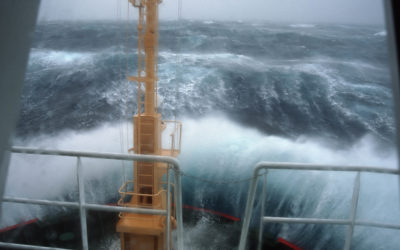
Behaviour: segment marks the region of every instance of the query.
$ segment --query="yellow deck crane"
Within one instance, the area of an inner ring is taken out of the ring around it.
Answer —
[[[139,10],[138,25],[138,76],[127,76],[128,81],[138,82],[138,110],[133,120],[134,126],[133,148],[128,151],[138,154],[163,155],[176,157],[180,153],[181,130],[181,123],[174,121],[162,121],[157,109],[157,66],[158,44],[158,6],[162,0],[128,0],[131,4]],[[167,205],[167,193],[163,179],[168,171],[166,163],[144,162],[134,163],[133,180],[123,184],[119,191],[121,195],[119,205],[124,206],[165,210]],[[166,240],[166,216],[128,213],[120,213],[118,222],[115,230],[120,233],[121,243],[121,249],[139,249],[148,250],[155,249],[160,250],[165,248]],[[162,149],[162,133],[168,126],[170,122],[173,127],[171,135],[171,149]],[[172,228],[176,227],[174,211],[169,221]],[[144,94],[141,89],[144,84]],[[171,207],[173,212],[173,201]]]

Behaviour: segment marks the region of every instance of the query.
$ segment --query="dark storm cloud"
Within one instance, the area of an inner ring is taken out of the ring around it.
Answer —
[[[348,23],[383,23],[383,9],[381,0],[200,0],[182,0],[183,12],[183,17],[189,19],[224,20],[262,20],[292,22],[310,22],[314,23],[323,22]],[[120,19],[125,20],[127,17],[127,1],[123,0],[72,0],[68,1],[50,0],[42,0],[40,15],[40,20],[59,20],[65,19],[69,20],[94,19]],[[168,19],[177,19],[177,12],[178,0],[164,0],[160,7],[160,17]],[[130,14],[131,18],[138,14],[131,9]]]

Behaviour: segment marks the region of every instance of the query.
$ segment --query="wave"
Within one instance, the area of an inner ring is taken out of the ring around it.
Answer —
[[[313,24],[292,24],[288,26],[291,26],[289,27],[296,28],[314,28],[317,26]]]
[[[394,148],[386,148],[382,152],[372,137],[364,137],[351,148],[335,150],[325,145],[324,139],[303,137],[296,140],[291,140],[276,136],[267,136],[253,129],[243,127],[218,114],[200,119],[183,119],[183,147],[179,158],[183,172],[183,202],[187,204],[219,211],[239,217],[242,217],[249,183],[215,184],[201,182],[189,176],[195,176],[217,182],[226,182],[251,176],[253,167],[257,161],[278,161],[326,164],[378,166],[396,168],[396,156]],[[290,216],[327,218],[347,218],[349,209],[354,175],[333,173],[323,174],[315,171],[300,173],[291,171],[275,172],[271,171],[268,190],[266,214],[278,216]],[[63,200],[76,200],[75,160],[67,157],[30,156],[13,154],[5,194],[33,198]],[[84,132],[64,132],[54,136],[45,135],[13,142],[16,145],[104,152],[125,152],[129,146],[126,139],[131,137],[131,124],[105,124],[95,129]],[[363,175],[358,215],[363,219],[374,219],[389,223],[400,222],[396,214],[398,208],[397,179],[390,176]],[[86,188],[86,200],[90,202],[107,202],[117,198],[117,191],[123,179],[124,171],[131,168],[131,164],[114,161],[83,160]],[[272,225],[265,228],[309,248],[318,244],[323,248],[333,249],[338,246],[341,230],[336,232],[312,226],[281,227]],[[5,215],[1,226],[14,224],[22,220],[37,217],[44,220],[47,216],[61,212],[62,210],[12,205],[5,203],[3,207]],[[364,237],[368,231],[368,238],[375,239],[382,235],[378,232],[369,232],[369,230],[356,231],[355,237]],[[329,234],[333,237],[315,239],[316,229]],[[201,226],[201,222],[190,230],[194,232],[203,230],[208,223]],[[358,246],[375,246],[371,239],[365,242],[357,242]],[[399,242],[388,239],[387,246],[398,246]],[[256,211],[260,208],[257,202]],[[38,186],[37,179],[41,180]]]
[[[380,36],[384,37],[387,36],[387,31],[385,30],[383,31],[381,31],[374,34],[374,36]]]
[[[371,137],[365,137],[350,149],[333,150],[317,139],[303,138],[294,141],[279,137],[262,135],[258,131],[242,127],[218,116],[197,120],[184,120],[185,128],[184,145],[180,159],[185,173],[214,181],[215,183],[204,183],[189,176],[182,176],[185,189],[184,202],[197,206],[209,208],[239,217],[243,214],[249,184],[234,182],[251,176],[251,172],[256,162],[261,161],[277,162],[275,161],[347,165],[375,165],[396,168],[396,158],[394,148],[386,148],[384,153],[376,150],[378,146]],[[347,218],[350,210],[351,195],[354,179],[354,174],[323,173],[312,171],[303,172],[289,171],[271,171],[268,178],[266,215],[273,216],[307,217],[314,218]],[[360,219],[375,219],[385,223],[399,222],[400,218],[397,214],[398,206],[397,176],[380,176],[367,174],[362,176],[361,193],[358,214]],[[265,227],[266,231],[288,239],[307,249],[336,249],[342,246],[346,229],[306,225],[283,226],[272,224]],[[388,240],[386,247],[393,249],[400,245],[399,240],[389,240],[397,231],[385,232],[358,228],[355,239],[364,239],[367,235],[372,238],[365,242],[355,240],[358,249],[369,249],[374,247],[373,239],[378,240],[381,236]],[[207,222],[200,222],[190,230],[201,233]],[[254,214],[259,214],[260,205],[257,199]],[[373,197],[378,197],[380,192],[384,197],[380,197],[377,203]],[[379,211],[379,217],[374,213]]]
[[[384,142],[390,143],[394,130],[390,89],[385,83],[389,81],[388,69],[369,62],[356,60],[341,60],[319,56],[306,59],[278,59],[259,58],[245,54],[225,53],[176,53],[169,51],[160,51],[159,82],[160,109],[167,118],[179,115],[206,115],[210,112],[218,111],[226,114],[237,121],[270,134],[283,135],[294,138],[304,135],[325,135],[328,139],[352,143],[367,133],[373,133]],[[18,134],[22,136],[29,134],[45,132],[52,133],[65,129],[85,129],[92,128],[104,122],[124,119],[134,112],[136,104],[136,86],[127,82],[121,72],[126,66],[126,55],[118,46],[105,50],[94,52],[86,52],[34,49],[31,53],[22,102],[22,111],[18,126]],[[134,75],[136,64],[129,64]],[[135,56],[135,51],[131,51],[131,55]]]
[[[45,49],[45,50],[34,49],[31,50],[29,62],[31,63],[38,64],[45,68],[62,65],[72,65],[76,66],[81,65],[93,63],[94,58],[93,58],[96,54],[89,52],[77,52],[65,51],[49,50]]]
[[[207,21],[203,21],[204,24],[214,24],[214,21],[209,20]]]
[[[5,194],[9,196],[15,196],[38,199],[60,200],[69,201],[78,199],[76,173],[76,158],[68,157],[44,156],[17,154],[12,154],[6,186]],[[120,146],[125,137],[121,137],[121,130],[127,130],[119,124],[115,125],[104,124],[96,129],[83,132],[67,131],[50,136],[45,134],[23,139],[15,139],[13,144],[19,146],[84,151],[110,152],[119,153],[128,151],[126,147]],[[123,168],[129,164],[119,161],[105,160],[81,159],[84,167],[84,173],[86,186],[86,202],[92,202],[105,203],[116,197],[117,191],[124,175]],[[67,210],[63,208],[45,207],[7,203],[2,204],[4,213],[1,220],[0,227],[4,227],[34,218],[44,221],[48,217]],[[102,191],[97,191],[101,182]],[[128,175],[129,171],[124,174]]]

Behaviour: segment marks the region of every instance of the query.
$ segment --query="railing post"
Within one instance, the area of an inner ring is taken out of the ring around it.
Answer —
[[[177,231],[178,235],[177,240],[178,246],[178,250],[183,250],[183,228],[182,209],[182,198],[181,179],[181,174],[178,169],[177,171],[176,168],[174,172],[175,177],[176,193],[176,208],[178,227]]]
[[[261,250],[262,248],[262,242],[263,226],[264,222],[263,221],[264,213],[264,209],[266,196],[266,192],[267,178],[268,170],[265,170],[264,177],[264,181],[263,181],[261,201],[260,216],[259,237],[258,235],[258,250]]]
[[[244,250],[246,245],[247,238],[249,227],[252,212],[254,200],[256,185],[258,179],[258,175],[259,169],[257,168],[254,173],[253,179],[250,186],[248,196],[244,218],[241,233],[239,246],[239,250]]]
[[[81,228],[82,244],[83,250],[88,250],[87,226],[86,214],[86,210],[84,206],[85,204],[85,193],[84,189],[83,172],[82,168],[81,159],[80,157],[77,157],[77,177],[78,183],[79,203],[80,218]]]
[[[166,242],[167,246],[166,247],[167,250],[170,250],[171,241],[170,243],[171,237],[170,229],[171,215],[171,205],[170,182],[170,171],[169,173],[170,168],[170,164],[168,164],[167,167],[167,189],[167,214],[166,219],[167,233],[166,238],[167,236]]]
[[[351,243],[354,230],[355,221],[358,203],[360,187],[360,172],[357,172],[357,173],[354,185],[352,200],[352,205],[350,217],[351,224],[349,225],[349,229],[347,234],[344,248],[345,250],[349,250],[351,246]]]

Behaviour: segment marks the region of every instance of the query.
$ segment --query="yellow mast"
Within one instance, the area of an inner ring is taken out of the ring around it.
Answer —
[[[161,136],[163,131],[166,127],[166,122],[161,121],[161,115],[157,110],[157,66],[158,44],[158,6],[162,0],[129,0],[130,3],[139,10],[138,27],[138,76],[129,76],[126,78],[130,81],[138,82],[138,114],[134,116],[134,147],[129,151],[138,154],[164,155],[177,156],[180,150],[175,148],[175,144],[180,144],[181,124],[174,121],[176,130],[171,135],[171,149],[162,149]],[[126,206],[166,210],[166,191],[162,184],[162,178],[166,175],[167,164],[148,162],[137,162],[134,166],[134,172],[133,181],[129,181],[122,186],[119,191],[121,195],[119,205]],[[120,233],[121,241],[121,249],[143,249],[148,250],[155,249],[159,250],[164,249],[166,240],[166,216],[160,215],[150,215],[126,213],[121,213],[115,230]],[[174,216],[171,218],[172,226],[176,225]],[[175,142],[175,132],[178,132],[178,142]],[[145,92],[141,93],[141,85],[144,84]],[[144,54],[144,64],[142,64],[142,54]],[[128,191],[129,188],[134,190]]]

